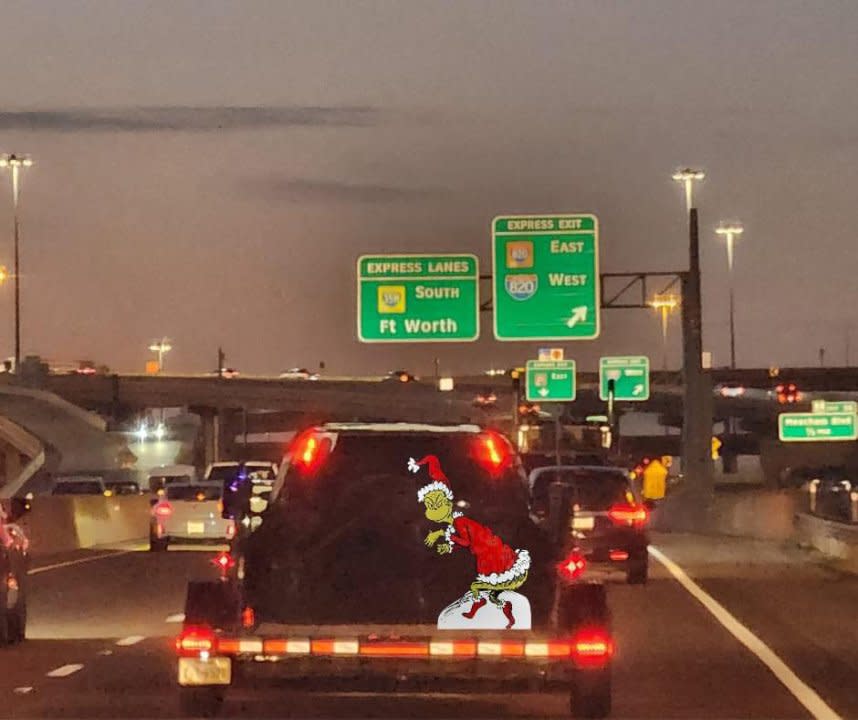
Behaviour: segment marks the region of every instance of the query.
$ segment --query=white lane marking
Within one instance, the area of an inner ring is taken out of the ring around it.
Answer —
[[[102,656],[110,656],[113,654],[113,650],[109,649],[103,649],[98,651],[97,655]]]
[[[32,692],[34,688],[31,686],[20,686],[22,687],[17,687],[13,689],[13,693],[20,695],[28,694]]]
[[[168,623],[180,623],[184,622],[185,618],[184,613],[176,613],[178,614],[173,614],[166,617],[165,622]]]
[[[699,601],[731,634],[757,657],[812,715],[816,720],[840,720],[840,716],[808,685],[804,682],[761,640],[735,618],[729,611],[689,577],[682,568],[656,548],[650,545],[649,551],[695,599]]]
[[[145,639],[144,636],[133,635],[123,638],[114,643],[118,646],[131,646],[136,644]]]
[[[116,557],[133,551],[118,551],[101,554],[96,556],[86,557],[39,567],[30,569],[27,574],[32,575],[38,574],[44,572],[61,568],[108,558]]]
[[[46,674],[47,677],[56,678],[60,678],[69,676],[81,670],[84,666],[83,664],[67,664],[52,670]]]

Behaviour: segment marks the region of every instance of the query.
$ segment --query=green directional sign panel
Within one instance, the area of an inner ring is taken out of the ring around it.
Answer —
[[[840,401],[812,400],[812,411],[815,413],[847,413],[858,414],[858,402],[854,401]]]
[[[609,398],[609,381],[614,380],[614,399],[618,401],[643,401],[648,400],[650,395],[649,358],[645,356],[600,357],[599,375],[600,379],[600,399],[606,402]]]
[[[784,442],[845,441],[856,440],[856,415],[852,413],[781,413],[778,420],[780,440]]]
[[[532,360],[527,362],[526,369],[526,400],[535,402],[572,401],[576,399],[576,362],[571,360],[555,361],[542,361]]]
[[[496,339],[504,341],[537,340],[584,340],[598,337],[600,330],[600,313],[598,219],[590,214],[537,216],[501,216],[494,219],[492,225],[494,332]]]
[[[357,261],[357,332],[360,341],[370,343],[475,341],[479,335],[479,273],[477,256],[469,254],[442,255],[438,254],[420,255],[363,255]]]

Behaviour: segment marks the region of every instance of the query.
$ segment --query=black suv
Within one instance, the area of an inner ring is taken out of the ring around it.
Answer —
[[[604,717],[610,711],[612,639],[603,585],[566,580],[546,536],[529,518],[526,477],[512,445],[500,434],[471,425],[353,424],[324,424],[296,436],[266,507],[259,514],[248,508],[223,508],[237,517],[248,512],[262,520],[257,529],[235,541],[231,556],[219,558],[225,574],[222,580],[189,584],[183,631],[177,639],[178,677],[185,712],[216,712],[228,685],[260,675],[355,682],[377,676],[399,678],[439,678],[497,681],[517,676],[569,686],[575,716]]]
[[[648,576],[648,534],[649,506],[641,501],[625,470],[614,467],[562,465],[537,468],[529,476],[531,510],[535,522],[554,535],[555,542],[570,552],[574,549],[580,553],[590,568],[624,570],[629,584],[645,584]],[[552,500],[560,510],[552,515],[551,510]],[[557,518],[557,522],[550,521],[548,517]]]

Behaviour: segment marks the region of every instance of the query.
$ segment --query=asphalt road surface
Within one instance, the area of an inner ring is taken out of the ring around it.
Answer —
[[[858,717],[858,627],[854,621],[858,598],[858,579],[825,567],[814,556],[764,543],[671,535],[655,537],[655,545],[672,564],[673,573],[653,558],[650,584],[640,588],[612,582],[609,593],[618,647],[614,675],[614,718],[769,718]],[[83,553],[38,560],[30,580],[30,623],[25,644],[0,650],[0,716],[13,718],[155,718],[178,717],[172,638],[180,627],[185,581],[212,575],[211,552],[173,551],[157,555],[132,549]],[[224,717],[412,717],[431,718],[568,717],[567,693],[455,691],[375,693],[337,692],[268,686],[229,693]]]

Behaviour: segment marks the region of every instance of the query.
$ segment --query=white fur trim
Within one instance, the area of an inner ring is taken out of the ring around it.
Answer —
[[[499,574],[495,573],[488,575],[478,574],[476,580],[492,585],[496,585],[508,582],[518,577],[524,575],[529,569],[531,564],[531,560],[527,550],[519,550],[515,550],[516,560],[511,568]]]
[[[410,472],[415,473],[419,472],[420,466],[417,462],[413,457],[409,457],[407,467]]]
[[[434,491],[441,490],[451,502],[454,498],[453,493],[452,492],[447,484],[439,481],[435,481],[424,486],[418,490],[417,496],[418,502],[423,502],[426,495]]]
[[[450,545],[451,551],[456,547],[456,543],[452,542],[452,536],[455,531],[454,526],[451,524],[447,526],[444,532],[445,541]],[[463,513],[459,512],[453,512],[452,516],[454,520],[459,517],[463,517]]]

